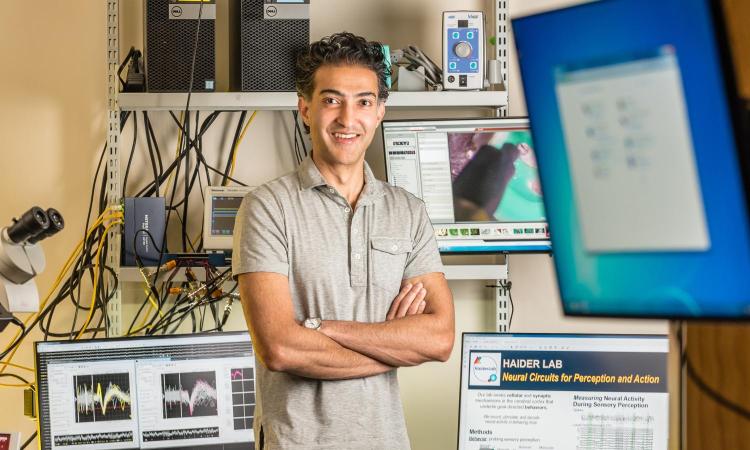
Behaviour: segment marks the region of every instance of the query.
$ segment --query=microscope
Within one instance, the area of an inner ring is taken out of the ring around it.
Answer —
[[[39,242],[55,234],[64,228],[64,221],[62,216],[57,210],[50,208],[45,211],[41,207],[34,206],[27,211],[18,219],[14,218],[12,224],[0,230],[0,333],[13,318],[12,313],[19,312],[36,312],[39,308],[39,296],[36,284],[33,278],[45,269],[45,256]]]

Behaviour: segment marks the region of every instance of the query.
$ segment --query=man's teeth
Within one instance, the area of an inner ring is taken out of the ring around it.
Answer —
[[[345,139],[350,139],[356,137],[356,134],[348,134],[338,133],[334,133],[334,135],[336,138]]]

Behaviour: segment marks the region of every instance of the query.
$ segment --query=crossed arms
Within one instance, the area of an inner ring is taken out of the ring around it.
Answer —
[[[452,295],[442,273],[431,273],[404,280],[399,295],[394,299],[385,321],[373,323],[325,320],[319,330],[307,329],[295,320],[287,276],[276,273],[257,272],[241,274],[238,278],[244,313],[252,336],[254,348],[259,358],[268,369],[310,378],[331,380],[366,377],[390,371],[396,367],[417,365],[429,361],[446,361],[452,350],[454,338],[454,315]]]

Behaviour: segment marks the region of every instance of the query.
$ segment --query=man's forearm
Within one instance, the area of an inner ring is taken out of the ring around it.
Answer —
[[[303,377],[331,380],[365,377],[386,372],[394,368],[379,361],[343,347],[321,333],[304,327],[294,320],[293,308],[288,288],[288,277],[279,274],[268,272],[256,272],[239,275],[238,281],[242,297],[243,311],[251,334],[253,347],[262,364],[272,371],[286,372]]]
[[[275,354],[268,358],[272,370],[281,371],[308,378],[331,380],[358,378],[370,376],[387,372],[395,368],[378,360],[342,346],[323,334],[303,327],[291,331],[285,340],[273,350]]]
[[[444,361],[449,357],[453,343],[453,324],[444,323],[432,314],[413,315],[390,321],[375,323],[367,323],[347,321],[324,321],[320,331],[342,346],[390,366],[413,366],[429,361]]]

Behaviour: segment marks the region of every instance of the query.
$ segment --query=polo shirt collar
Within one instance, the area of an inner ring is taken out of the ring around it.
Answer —
[[[327,183],[313,161],[311,155],[309,155],[301,162],[297,169],[302,189],[305,190],[320,186],[326,186]]]
[[[309,155],[302,161],[297,170],[302,189],[305,190],[323,186],[328,186],[328,184],[316,166],[312,159],[312,155]],[[364,166],[364,177],[365,185],[359,201],[369,202],[382,195],[383,191],[379,181],[375,177],[369,165],[365,161]]]

